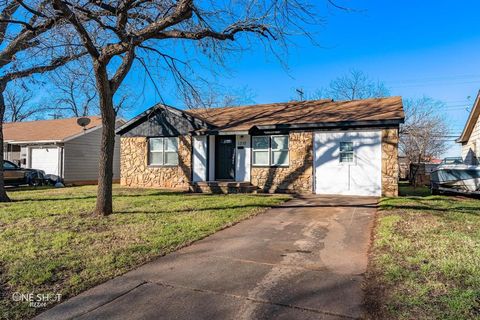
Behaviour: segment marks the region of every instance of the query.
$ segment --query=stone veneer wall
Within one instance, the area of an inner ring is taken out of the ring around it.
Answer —
[[[398,152],[398,148],[399,136],[398,129],[383,129],[382,132],[382,195],[391,197],[394,196],[398,196],[398,183],[399,173]]]
[[[149,187],[179,189],[188,189],[191,175],[191,136],[179,136],[179,166],[148,166],[148,141],[146,137],[121,137],[121,185],[137,187]]]
[[[289,167],[256,167],[252,166],[251,173],[251,183],[266,192],[281,192],[306,193],[312,193],[313,189],[313,132],[291,132],[289,135]]]
[[[126,186],[141,187],[150,187],[184,189],[188,189],[191,175],[191,137],[182,135],[179,139],[179,165],[172,167],[162,167],[148,166],[147,162],[148,154],[148,143],[146,137],[121,137],[121,184]],[[251,167],[251,183],[266,192],[290,192],[304,194],[313,192],[313,132],[291,132],[289,136],[289,167]],[[398,129],[382,129],[382,196],[398,196],[398,177],[399,173],[398,154],[398,144],[399,138]]]

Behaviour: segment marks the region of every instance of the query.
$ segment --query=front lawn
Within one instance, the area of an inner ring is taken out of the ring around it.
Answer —
[[[87,186],[74,188],[15,191],[8,193],[14,202],[0,205],[0,319],[22,319],[30,317],[41,310],[29,307],[28,303],[14,302],[12,296],[15,292],[26,294],[61,294],[63,300],[99,283],[125,272],[157,256],[165,254],[225,227],[287,200],[289,196],[235,195],[208,195],[186,194],[154,190],[114,188],[114,214],[104,218],[91,215],[95,203],[96,187]]]
[[[366,303],[370,319],[480,319],[480,200],[467,198],[429,195],[427,189],[413,189],[402,185],[403,197],[382,199],[375,229],[366,286]]]

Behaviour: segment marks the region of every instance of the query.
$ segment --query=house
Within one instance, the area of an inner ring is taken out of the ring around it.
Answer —
[[[265,192],[283,192],[375,196],[385,195],[394,197],[398,192],[398,154],[399,124],[403,122],[404,116],[401,97],[392,97],[351,101],[334,101],[330,99],[310,101],[300,101],[236,107],[183,110],[160,104],[153,107],[124,124],[116,131],[121,137],[121,184],[128,186],[206,190],[221,186],[250,186]]]
[[[480,155],[480,91],[470,112],[470,113],[464,128],[460,137],[456,141],[462,145],[462,157],[465,164],[475,165],[479,165]]]
[[[96,183],[98,176],[98,166],[102,126],[100,117],[89,117],[90,123],[84,128],[77,124],[77,118],[31,121],[25,122],[5,123],[3,128],[4,136],[4,159],[17,163],[22,167],[40,169],[46,173],[62,177],[67,184],[85,184]],[[120,176],[119,160],[120,140],[117,136],[114,163],[114,179],[119,180]],[[119,120],[118,126],[126,122]]]

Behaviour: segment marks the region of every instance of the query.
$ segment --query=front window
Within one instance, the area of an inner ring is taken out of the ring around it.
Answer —
[[[260,166],[288,166],[289,162],[289,155],[288,151],[289,139],[288,135],[283,135],[279,136],[254,136],[252,139],[253,149],[252,147],[253,155],[253,165]]]
[[[354,155],[353,142],[340,142],[340,163],[353,163],[354,161]]]
[[[149,138],[149,165],[171,165],[173,166],[178,165],[178,137],[165,137],[163,138]]]

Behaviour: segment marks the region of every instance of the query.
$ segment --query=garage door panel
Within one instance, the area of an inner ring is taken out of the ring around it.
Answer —
[[[367,131],[321,132],[315,133],[315,181],[316,193],[322,194],[360,195],[365,196],[381,196],[381,130]],[[351,162],[347,163],[340,162],[340,143],[346,143],[354,148],[351,151],[353,154]]]
[[[55,147],[49,148],[31,148],[31,168],[37,169],[45,171],[46,174],[50,174],[59,175],[59,148]]]

